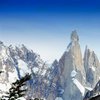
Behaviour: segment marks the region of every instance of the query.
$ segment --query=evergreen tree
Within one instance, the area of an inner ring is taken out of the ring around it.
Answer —
[[[37,98],[33,99],[36,100],[40,100]]]
[[[28,90],[26,89],[21,88],[24,86],[25,86],[27,81],[30,80],[31,76],[32,75],[27,74],[19,80],[15,81],[17,82],[12,83],[12,87],[10,88],[8,94],[7,92],[7,96],[2,96],[9,99],[7,100],[16,100],[16,99],[24,96],[26,91]],[[6,100],[2,98],[1,100]]]

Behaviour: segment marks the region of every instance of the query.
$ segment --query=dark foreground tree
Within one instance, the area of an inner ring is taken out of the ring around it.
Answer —
[[[37,98],[33,99],[36,100],[40,100]]]
[[[29,79],[30,81],[31,75],[27,74],[19,80],[15,81],[17,82],[12,83],[12,87],[8,90],[10,91],[6,93],[8,95],[6,96],[2,96],[2,99],[0,100],[5,100],[5,98],[8,98],[8,100],[15,100],[19,98],[24,96],[26,91],[27,91],[27,89],[23,89],[23,88],[26,84],[26,83]]]
[[[100,95],[93,97],[90,99],[88,100],[100,100]]]

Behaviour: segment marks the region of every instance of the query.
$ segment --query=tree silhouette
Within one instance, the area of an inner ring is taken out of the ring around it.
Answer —
[[[100,95],[93,97],[90,99],[88,100],[100,100]]]
[[[36,100],[40,100],[37,98],[33,99]]]
[[[16,80],[16,82],[12,83],[11,88],[10,87],[9,92],[5,93],[8,95],[3,95],[0,100],[7,100],[5,99],[10,100],[17,100],[15,99],[19,100],[20,100],[20,98],[21,96],[22,98],[25,94],[27,90],[28,89],[23,89],[23,88],[26,84],[27,81],[31,79],[31,74],[27,74],[19,80]],[[34,98],[34,100],[42,100],[44,99]],[[4,72],[2,71],[0,71],[0,74]],[[32,100],[31,98],[30,100]],[[18,99],[18,98],[19,98],[19,99]]]
[[[12,83],[12,87],[8,90],[10,91],[6,93],[7,95],[8,96],[3,96],[2,98],[1,100],[6,100],[4,99],[3,98],[5,98],[3,97],[8,98],[8,100],[16,100],[16,99],[24,96],[26,91],[27,91],[27,89],[23,89],[23,86],[25,86],[27,81],[30,80],[31,76],[32,75],[27,74],[19,80],[15,81],[17,82]]]

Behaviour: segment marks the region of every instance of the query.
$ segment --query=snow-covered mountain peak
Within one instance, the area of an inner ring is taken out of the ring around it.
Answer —
[[[10,46],[6,46],[3,44],[1,44],[0,47],[0,70],[4,72],[1,74],[0,75],[0,84],[4,85],[3,84],[5,85],[4,89],[5,88],[7,89],[11,87],[11,83],[15,82],[18,78],[19,79],[24,76],[28,73],[30,74],[34,73],[34,68],[38,68],[39,69],[38,73],[38,77],[42,75],[40,74],[43,74],[45,70],[44,67],[45,69],[44,61],[39,57],[41,56],[35,53],[31,50],[27,49],[27,47],[23,45],[19,46],[15,46],[11,45]],[[3,92],[2,89],[0,89],[2,95]],[[5,84],[7,83],[8,85]]]
[[[79,36],[78,36],[76,31],[72,31],[71,38],[71,40],[67,48],[67,51],[65,51],[59,61],[55,60],[50,66],[39,57],[41,56],[26,47],[25,45],[20,45],[14,46],[12,45],[8,46],[4,45],[1,41],[0,46],[0,70],[4,72],[0,74],[0,85],[1,90],[0,89],[0,94],[1,96],[4,92],[4,89],[10,90],[9,89],[10,86],[11,88],[11,83],[16,81],[16,79],[20,79],[21,77],[25,76],[26,73],[28,73],[32,75],[31,79],[27,82],[27,86],[28,90],[25,96],[25,98],[29,100],[36,97],[39,98],[44,98],[47,100],[56,100],[54,99],[61,100],[82,100],[84,97],[88,89],[89,90],[93,90],[94,87],[100,78],[100,64],[98,59],[94,51],[92,51],[87,47],[86,47],[84,55],[84,59],[83,59],[79,42]],[[1,86],[5,86],[3,90],[1,87]]]

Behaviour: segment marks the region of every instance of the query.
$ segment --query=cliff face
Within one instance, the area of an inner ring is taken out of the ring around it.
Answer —
[[[80,100],[82,99],[82,95],[83,97],[85,92],[84,86],[85,82],[85,73],[82,57],[82,55],[79,42],[79,38],[76,31],[73,31],[71,35],[71,41],[68,46],[67,49],[61,58],[59,62],[59,66],[60,66],[62,72],[61,73],[61,78],[60,76],[61,82],[61,83],[64,89],[64,93],[63,96],[64,100]]]
[[[67,49],[63,54],[59,61],[55,60],[51,65],[46,64],[40,57],[39,55],[28,49],[23,45],[18,46],[14,46],[10,45],[11,46],[6,46],[2,43],[4,42],[0,42],[0,70],[4,72],[0,74],[0,95],[4,94],[6,91],[4,90],[9,90],[10,86],[11,88],[11,83],[16,81],[16,79],[19,79],[27,73],[31,73],[32,75],[32,77],[26,86],[28,89],[28,90],[25,97],[27,99],[31,99],[36,97],[40,98],[44,98],[47,100],[83,100],[83,98],[87,95],[89,91],[93,91],[93,89],[100,91],[96,88],[94,88],[95,86],[99,88],[100,85],[96,85],[100,78],[100,64],[98,59],[95,53],[86,47],[84,55],[84,57],[82,57],[81,48],[79,42],[79,36],[78,36],[76,31],[72,31],[71,36],[71,40],[68,46],[67,45]]]
[[[22,77],[26,75],[24,74],[30,73],[28,74],[33,73],[37,74],[37,76],[41,76],[43,73],[43,78],[45,73],[46,68],[45,68],[46,66],[43,61],[38,54],[34,53],[33,51],[28,49],[23,45],[21,45],[13,47],[12,45],[8,46],[5,46],[1,41],[0,48],[0,70],[4,72],[0,74],[0,93],[1,95],[8,91],[11,86],[11,83],[15,82],[16,80],[21,78]],[[27,88],[28,86],[30,89],[27,92],[27,97],[29,97],[30,99],[29,94],[32,98],[34,92],[33,89],[35,85],[33,87],[32,86],[33,80],[31,79],[29,83],[27,84]],[[35,82],[37,78],[34,77],[35,80],[33,81]],[[30,87],[32,87],[31,89]]]
[[[60,75],[61,83],[62,87],[64,88],[64,92],[63,96],[62,96],[64,100],[83,100],[83,99],[85,95],[88,90],[92,90],[95,86],[98,81],[99,81],[100,77],[100,64],[98,59],[95,53],[86,47],[84,55],[84,57],[82,57],[82,55],[79,42],[79,38],[76,31],[73,31],[71,35],[71,41],[68,46],[66,51],[65,51],[63,55],[59,61],[59,65],[61,72],[61,77]]]
[[[84,66],[86,74],[86,81],[90,86],[90,87],[94,88],[94,87],[98,81],[100,76],[100,64],[98,59],[95,53],[93,52],[95,51],[92,51],[86,47],[84,57]]]
[[[93,90],[87,92],[84,98],[84,100],[100,100],[100,80],[99,80],[93,89]]]

